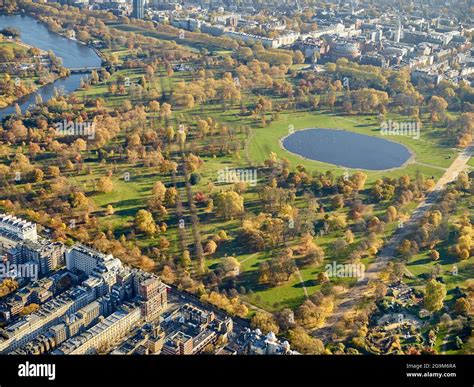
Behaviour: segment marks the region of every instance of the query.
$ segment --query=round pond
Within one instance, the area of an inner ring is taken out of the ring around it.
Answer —
[[[282,140],[282,144],[283,148],[306,159],[328,163],[352,169],[381,170],[385,170],[403,166],[413,156],[408,148],[396,142],[380,138],[356,133],[343,130],[314,128],[297,131],[289,135]]]

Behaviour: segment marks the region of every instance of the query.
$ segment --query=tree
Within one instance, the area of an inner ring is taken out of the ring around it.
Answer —
[[[318,245],[314,241],[312,236],[308,233],[302,237],[302,247],[304,256],[303,260],[305,264],[321,264],[325,256],[324,250]]]
[[[388,222],[391,222],[397,219],[398,215],[398,213],[397,209],[393,206],[389,206],[387,209],[386,217]]]
[[[344,206],[344,199],[343,195],[338,194],[333,196],[331,202],[332,206],[335,210],[340,209]]]
[[[106,211],[106,215],[112,215],[114,214],[114,210],[113,206],[109,204],[108,206],[107,204]]]
[[[355,237],[353,233],[349,228],[348,230],[346,230],[344,234],[344,238],[347,244],[352,244],[354,241]]]
[[[336,102],[336,95],[332,92],[330,92],[327,97],[327,104],[330,109],[333,110],[334,106]]]
[[[311,337],[302,327],[297,327],[289,331],[289,338],[292,344],[292,347],[299,352],[305,354],[316,355],[323,354],[325,350],[323,342],[319,339]]]
[[[157,196],[160,201],[164,201],[165,199],[166,190],[167,190],[165,186],[161,181],[158,181],[154,183],[153,187],[152,192],[154,196]]]
[[[300,64],[304,63],[305,59],[305,57],[303,53],[299,50],[295,50],[293,54],[293,62],[296,64]]]
[[[1,284],[0,282],[0,297],[3,297],[14,291],[19,288],[18,287],[18,283],[14,280],[9,278],[5,278]]]
[[[466,298],[462,297],[458,299],[457,298],[455,305],[455,310],[457,314],[465,316],[468,316],[470,312],[471,308],[471,306],[469,302]]]
[[[190,254],[188,250],[184,250],[181,256],[180,262],[182,267],[186,269],[189,268],[192,262],[190,256]]]
[[[42,182],[44,177],[44,174],[42,170],[38,168],[37,167],[34,171],[34,181],[37,182]]]
[[[165,203],[168,208],[170,207],[174,207],[176,204],[176,199],[178,194],[176,188],[172,187],[171,187],[167,189],[165,193]]]
[[[431,114],[431,121],[436,122],[443,118],[444,118],[448,104],[444,98],[437,96],[432,96],[428,105],[428,109],[430,110]]]
[[[114,187],[112,180],[108,177],[106,176],[100,178],[97,184],[97,189],[99,192],[108,193],[112,192]]]
[[[49,175],[50,173],[51,177],[56,178],[60,176],[60,169],[56,166],[49,166],[48,171],[49,169]]]
[[[234,275],[239,273],[240,265],[241,265],[239,261],[234,257],[230,256],[232,257],[226,257],[222,263],[221,266],[225,273],[231,273],[231,275]]]
[[[434,249],[432,250],[430,250],[430,256],[432,260],[437,261],[440,259],[440,255],[438,251]]]
[[[254,329],[258,328],[265,334],[272,332],[275,334],[279,334],[279,327],[277,323],[271,314],[262,312],[258,312],[251,318],[251,327]]]
[[[350,181],[351,181],[354,187],[357,191],[360,191],[364,189],[365,183],[367,179],[367,175],[361,172],[356,172],[350,177]]]
[[[221,192],[217,194],[214,200],[214,206],[215,204],[217,214],[226,218],[224,219],[232,219],[236,216],[241,215],[244,211],[244,198],[235,191],[227,191],[225,192]]]
[[[151,213],[145,210],[142,209],[137,212],[135,219],[135,224],[138,229],[143,232],[149,235],[153,235],[156,233],[157,229],[156,224]]]
[[[333,230],[343,229],[346,228],[347,224],[346,220],[346,216],[345,214],[341,214],[335,213],[337,214],[330,215],[327,220],[330,228]]]
[[[324,323],[325,319],[327,315],[327,312],[332,311],[333,305],[328,299],[326,300],[321,299],[321,305],[317,305],[310,300],[306,300],[296,311],[295,317],[304,327],[309,328],[321,327]]]
[[[167,103],[163,103],[160,108],[160,116],[163,117],[168,118],[170,117],[172,112],[171,105]]]
[[[160,111],[160,103],[157,101],[151,101],[149,105],[149,107],[151,111],[156,112]]]
[[[20,315],[25,316],[33,313],[37,311],[40,307],[38,304],[32,303],[23,308],[20,312]]]
[[[424,304],[426,309],[431,312],[435,312],[439,310],[443,307],[443,303],[447,293],[446,289],[446,285],[435,280],[431,279],[425,287]]]
[[[217,244],[215,241],[211,240],[207,242],[204,249],[205,253],[210,255],[214,254],[217,249]]]
[[[190,175],[189,181],[191,185],[195,185],[199,183],[201,179],[201,177],[199,173],[195,172]]]
[[[175,280],[175,275],[172,269],[167,265],[166,264],[163,268],[161,275],[161,279],[168,284],[173,284]]]

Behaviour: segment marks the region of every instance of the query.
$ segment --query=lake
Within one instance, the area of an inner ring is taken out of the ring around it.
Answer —
[[[61,58],[64,66],[69,68],[90,67],[96,67],[101,65],[101,59],[91,48],[87,46],[52,32],[48,30],[46,26],[33,18],[28,16],[18,15],[0,15],[0,29],[7,27],[13,27],[20,31],[20,37],[23,42],[46,51],[52,51],[56,56]],[[30,106],[35,104],[36,94],[41,94],[44,103],[53,96],[54,90],[56,87],[60,92],[68,94],[78,89],[80,85],[80,78],[87,76],[84,74],[73,74],[68,77],[59,79],[52,84],[45,85],[39,89],[34,93],[28,95],[17,101],[23,112]],[[0,110],[0,119],[9,114],[14,113],[14,104]]]
[[[282,140],[282,144],[283,148],[306,159],[323,162],[353,169],[378,170],[385,170],[403,166],[413,156],[408,148],[396,142],[376,137],[365,135],[343,130],[314,128],[297,131],[289,135]]]

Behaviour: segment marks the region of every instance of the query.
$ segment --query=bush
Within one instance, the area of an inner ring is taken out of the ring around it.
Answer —
[[[192,173],[190,176],[190,177],[189,181],[191,185],[195,185],[199,183],[201,179],[201,177],[199,173]]]

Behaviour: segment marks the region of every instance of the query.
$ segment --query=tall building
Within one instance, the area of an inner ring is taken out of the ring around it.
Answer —
[[[402,27],[400,18],[398,18],[397,24],[397,28],[395,32],[394,41],[398,43],[400,42],[402,33]]]
[[[158,277],[152,274],[138,271],[134,277],[134,282],[135,294],[140,298],[142,314],[146,321],[151,321],[156,319],[160,315],[167,304],[167,292],[165,286]]]
[[[133,17],[137,19],[143,19],[144,17],[145,0],[133,0],[133,6],[132,17]]]

